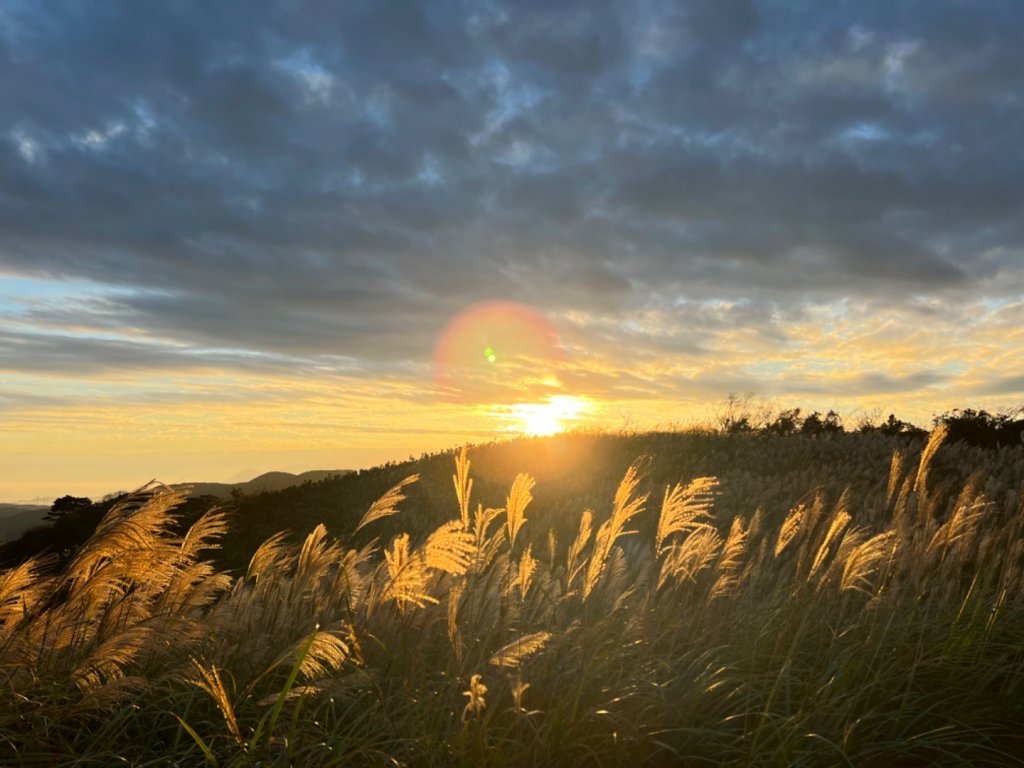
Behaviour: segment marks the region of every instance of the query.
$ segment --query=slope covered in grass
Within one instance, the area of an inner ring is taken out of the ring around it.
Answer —
[[[547,529],[553,527],[563,539],[574,532],[581,510],[591,507],[600,517],[630,465],[642,458],[645,490],[661,492],[667,484],[699,476],[715,476],[722,481],[715,511],[724,522],[739,514],[750,515],[759,507],[772,523],[779,523],[792,506],[820,492],[833,503],[846,488],[852,490],[848,502],[858,517],[882,514],[893,452],[905,451],[909,460],[916,460],[927,439],[872,432],[809,436],[755,433],[647,432],[636,434],[568,434],[539,438],[526,438],[471,447],[475,486],[480,498],[497,505],[520,472],[535,478],[533,509],[539,524],[524,533],[538,546],[543,544]],[[245,499],[233,510],[234,526],[217,561],[226,567],[242,569],[257,546],[269,536],[288,528],[295,543],[322,522],[330,533],[350,539],[355,524],[371,503],[401,479],[414,474],[421,480],[405,490],[409,498],[404,515],[373,532],[386,538],[404,531],[420,536],[450,517],[452,504],[451,471],[455,450],[357,472],[340,478]],[[984,476],[985,489],[996,503],[1014,505],[1024,473],[1024,449],[987,450],[962,443],[946,444],[933,461],[933,478],[938,484],[959,487],[975,472]],[[354,539],[364,544],[371,536],[365,532]],[[650,528],[652,521],[641,519],[638,524]]]
[[[0,751],[10,765],[91,763],[319,765],[1017,765],[1024,752],[1024,609],[1020,453],[979,454],[944,444],[941,430],[925,445],[864,441],[711,441],[688,453],[703,437],[647,436],[645,446],[660,448],[611,477],[634,439],[571,438],[493,446],[419,463],[424,477],[400,479],[354,517],[336,507],[297,545],[272,535],[234,576],[220,571],[209,560],[237,533],[224,512],[209,512],[184,531],[175,516],[183,494],[157,485],[109,510],[90,540],[58,569],[38,558],[0,574]],[[403,468],[392,466],[363,476],[378,483]],[[529,468],[501,487],[514,460]],[[721,478],[693,472],[721,460]],[[544,486],[558,481],[562,491],[545,497]]]

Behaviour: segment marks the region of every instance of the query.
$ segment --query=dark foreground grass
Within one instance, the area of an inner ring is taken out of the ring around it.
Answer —
[[[450,520],[426,534],[389,536],[354,549],[317,527],[299,548],[276,536],[259,548],[243,575],[218,574],[209,561],[229,525],[223,512],[208,513],[183,536],[174,533],[179,493],[153,487],[111,511],[87,544],[56,572],[39,559],[0,574],[0,764],[7,765],[621,765],[1020,766],[1024,748],[1024,626],[1022,513],[1012,493],[993,499],[993,479],[976,473],[954,488],[930,476],[945,434],[938,430],[923,449],[896,453],[883,494],[866,509],[855,488],[832,501],[813,490],[782,519],[768,519],[750,497],[746,514],[715,517],[716,500],[729,491],[712,478],[682,478],[678,486],[649,488],[642,461],[629,470],[602,510],[580,510],[569,528],[535,515],[532,478],[519,476],[504,499],[477,500],[466,454],[456,462]],[[370,508],[351,540],[394,527],[406,487],[399,486]],[[1021,479],[1001,478],[1003,491]]]

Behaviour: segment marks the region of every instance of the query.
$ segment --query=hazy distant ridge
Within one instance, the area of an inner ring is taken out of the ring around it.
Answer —
[[[201,482],[174,484],[175,488],[191,488],[190,496],[212,496],[223,499],[229,498],[236,489],[247,496],[282,490],[309,482],[318,482],[330,477],[338,477],[348,474],[352,470],[311,470],[300,474],[278,471],[273,471],[262,474],[246,482],[234,483]],[[14,540],[30,529],[45,523],[44,517],[50,509],[50,505],[36,505],[0,503],[0,542]]]
[[[229,498],[234,490],[250,495],[281,490],[308,482],[318,482],[329,477],[338,477],[348,474],[351,470],[336,470],[312,470],[297,474],[281,471],[266,472],[246,482],[234,483],[200,482],[175,484],[173,488],[190,488],[192,497],[207,495],[222,498]]]
[[[49,510],[49,506],[18,504],[0,503],[0,541],[17,538],[25,531],[34,526],[39,525],[43,522],[43,517]]]

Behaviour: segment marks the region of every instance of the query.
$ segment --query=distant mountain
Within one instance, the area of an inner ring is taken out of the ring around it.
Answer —
[[[6,518],[19,515],[25,512],[33,512],[41,510],[49,510],[49,505],[43,505],[16,503],[0,503],[0,521]]]
[[[43,517],[49,510],[50,506],[0,503],[0,541],[12,540],[18,538],[22,533],[35,526],[43,524]]]
[[[294,486],[316,482],[333,477],[340,477],[348,474],[353,470],[310,470],[297,475],[289,472],[277,471],[266,472],[246,482],[234,483],[199,482],[175,484],[173,488],[190,488],[190,497],[211,496],[225,499],[231,497],[233,492],[237,490],[247,496],[283,490]]]
[[[263,493],[279,491],[349,474],[352,470],[311,470],[300,474],[278,471],[267,472],[248,481],[239,483],[208,483],[204,482],[175,484],[175,488],[190,488],[189,497],[211,496],[221,499],[229,499],[237,488],[246,498]],[[32,528],[50,524],[43,518],[50,509],[50,505],[0,503],[0,542],[13,541]]]

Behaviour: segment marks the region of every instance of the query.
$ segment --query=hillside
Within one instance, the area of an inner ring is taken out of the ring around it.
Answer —
[[[926,440],[917,436],[847,433],[828,435],[712,434],[688,432],[650,432],[638,434],[566,434],[473,446],[469,450],[475,477],[473,502],[492,507],[504,507],[509,487],[519,472],[535,478],[533,512],[543,529],[552,526],[561,536],[569,536],[584,509],[593,509],[599,521],[606,515],[616,487],[631,463],[646,456],[643,486],[655,503],[670,483],[706,475],[718,476],[722,484],[716,507],[723,521],[761,509],[770,520],[779,520],[794,504],[820,493],[831,502],[850,488],[853,514],[870,520],[883,511],[893,451],[905,450],[913,462]],[[261,541],[281,530],[289,530],[297,541],[322,521],[330,534],[357,545],[370,539],[368,534],[351,535],[358,521],[372,503],[400,480],[418,474],[419,481],[407,487],[403,513],[373,531],[384,539],[402,530],[420,536],[451,516],[456,502],[452,482],[454,450],[241,500],[231,516],[237,523],[221,556],[225,565],[241,569]],[[984,472],[990,495],[1011,507],[1016,503],[1020,480],[1024,478],[1024,447],[988,450],[962,443],[949,444],[936,459],[935,475],[951,485],[962,483],[975,472]]]
[[[533,509],[544,527],[551,526],[561,537],[569,537],[583,510],[592,509],[599,522],[606,514],[617,484],[632,463],[645,457],[643,487],[655,502],[669,484],[708,474],[722,481],[716,506],[723,521],[761,509],[769,520],[779,520],[794,505],[820,494],[831,502],[850,489],[852,513],[871,520],[883,510],[893,452],[903,449],[914,462],[925,440],[920,435],[887,435],[880,432],[811,435],[758,433],[648,432],[635,434],[570,434],[513,440],[470,447],[475,479],[473,503],[502,507],[510,485],[520,472],[536,479]],[[186,525],[214,505],[229,510],[230,532],[216,556],[218,565],[237,571],[245,567],[256,548],[275,532],[288,531],[290,541],[298,541],[321,522],[332,536],[357,544],[368,542],[370,534],[351,535],[361,517],[375,500],[400,481],[415,474],[420,480],[408,486],[402,514],[376,528],[373,534],[385,538],[403,530],[419,537],[450,516],[456,502],[452,482],[454,449],[412,460],[352,472],[316,471],[295,475],[275,471],[238,485],[196,483],[177,487],[191,487],[189,504],[180,512]],[[978,471],[984,474],[987,492],[1008,510],[1016,503],[1024,473],[1024,446],[987,449],[961,442],[948,444],[937,458],[934,473],[950,485],[961,484]],[[33,530],[31,542],[11,542],[0,548],[0,566],[11,565],[46,546],[47,529]],[[103,513],[98,508],[83,521],[65,521],[58,551],[71,549],[93,530]],[[245,494],[231,499],[231,488],[243,490]],[[285,484],[280,490],[258,490]]]
[[[0,504],[0,542],[16,538],[25,531],[44,522],[43,518],[49,510],[49,506],[35,505],[11,504]]]
[[[221,501],[230,499],[234,496],[248,497],[320,481],[334,477],[342,477],[352,470],[312,470],[297,474],[280,471],[267,472],[248,481],[236,483],[224,483],[202,482],[174,484],[173,488],[186,490],[189,497],[200,502],[195,508],[207,509],[214,500]],[[0,504],[0,544],[15,541],[32,529],[43,528],[33,532],[31,549],[35,552],[36,543],[45,541],[53,527],[43,518],[50,510],[49,506],[40,505]],[[94,514],[85,516],[93,522],[75,529],[90,532],[99,518]],[[57,537],[62,550],[68,543],[62,535]],[[0,565],[9,560],[0,547]],[[98,503],[96,509],[103,509],[106,505]],[[81,534],[75,534],[72,539],[80,538]]]
[[[210,496],[222,499],[231,498],[233,494],[240,493],[248,496],[282,490],[293,486],[317,482],[332,477],[344,476],[352,470],[311,470],[298,474],[280,471],[267,472],[248,481],[235,483],[199,482],[178,483],[171,487],[188,489],[191,497]]]
[[[0,575],[0,668],[9,684],[0,694],[0,728],[15,765],[51,764],[392,765],[398,766],[559,765],[895,766],[954,765],[1020,766],[1024,754],[1024,508],[1024,446],[987,449],[949,441],[946,426],[928,437],[864,434],[803,435],[656,433],[637,435],[569,435],[478,446],[240,499],[203,515],[218,500],[151,487],[146,496],[58,521],[52,533],[68,536],[104,520],[89,540],[54,550],[64,562],[30,561]]]

